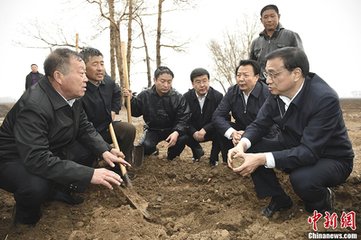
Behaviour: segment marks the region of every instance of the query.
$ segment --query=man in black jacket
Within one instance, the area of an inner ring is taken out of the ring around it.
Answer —
[[[236,147],[230,150],[228,156],[229,165],[231,168],[233,159],[240,157],[245,160],[244,164],[232,170],[243,176],[251,175],[255,186],[257,196],[261,198],[272,196],[270,204],[262,210],[263,215],[270,217],[277,211],[288,209],[293,205],[289,196],[285,193],[278,180],[273,168],[283,170],[289,174],[290,182],[295,192],[304,202],[306,211],[311,213],[315,210],[319,212],[333,211],[333,193],[330,187],[336,186],[344,182],[352,171],[354,155],[342,114],[337,93],[323,80],[315,74],[309,72],[309,63],[306,55],[302,49],[293,47],[287,47],[275,51],[267,55],[266,70],[267,82],[272,96],[268,98],[260,110],[255,121],[247,127],[241,140]],[[269,128],[275,123],[281,128],[277,138],[271,139],[263,139]]]
[[[220,141],[221,137],[214,128],[212,121],[212,117],[213,113],[221,101],[223,96],[221,93],[209,86],[209,72],[203,68],[196,68],[191,72],[190,77],[192,83],[193,89],[191,89],[183,95],[189,106],[192,114],[189,123],[187,145],[191,148],[193,155],[193,161],[197,162],[204,153],[200,142],[212,141],[212,145],[209,162],[211,166],[216,166],[218,162],[218,155],[221,150]],[[226,162],[226,151],[223,152],[224,161]]]
[[[132,97],[131,90],[127,89],[124,89],[124,96],[128,96],[131,97],[131,102],[132,116],[136,117],[143,116],[145,124],[144,129],[144,133],[140,144],[144,146],[144,154],[149,155],[157,151],[156,146],[160,141],[164,140],[168,142],[168,152],[167,159],[172,160],[181,154],[185,146],[187,138],[186,131],[187,127],[187,123],[191,115],[189,107],[182,95],[172,88],[172,83],[174,76],[173,72],[168,67],[160,66],[154,71],[154,84],[150,89],[144,90],[135,97]]]
[[[37,64],[31,64],[31,71],[26,77],[25,88],[26,90],[31,87],[31,86],[36,84],[44,75],[39,72]]]
[[[46,76],[35,86],[26,91],[7,115],[0,129],[0,188],[13,193],[16,202],[14,223],[35,225],[41,216],[41,204],[48,200],[61,200],[72,204],[79,203],[70,196],[68,191],[83,191],[90,184],[100,184],[112,189],[112,185],[118,185],[122,182],[120,176],[112,171],[102,168],[96,169],[81,164],[92,165],[86,159],[82,159],[79,150],[73,153],[71,146],[76,142],[80,142],[86,151],[91,151],[95,154],[101,156],[110,166],[114,167],[115,163],[129,164],[123,160],[124,156],[119,150],[113,149],[105,142],[88,120],[81,104],[77,99],[85,94],[86,88],[85,64],[77,53],[69,49],[61,48],[52,52],[44,62],[44,67]]]
[[[136,133],[136,129],[132,124],[125,122],[115,121],[115,115],[118,114],[121,108],[121,92],[119,86],[105,72],[104,61],[102,53],[98,49],[90,48],[85,48],[80,53],[86,65],[86,75],[89,81],[87,83],[87,90],[85,94],[81,99],[82,104],[89,121],[92,122],[97,131],[98,131],[106,142],[113,143],[109,131],[109,124],[112,122],[117,139],[121,150],[125,155],[125,160],[131,162],[133,145]],[[120,172],[118,164],[115,169]]]
[[[235,72],[237,82],[234,86],[230,87],[213,115],[213,122],[215,127],[224,138],[222,138],[223,144],[227,150],[231,148],[238,143],[245,129],[256,117],[260,108],[270,94],[266,84],[260,81],[259,82],[260,66],[255,60],[241,60]],[[232,122],[228,119],[230,111],[235,122]]]

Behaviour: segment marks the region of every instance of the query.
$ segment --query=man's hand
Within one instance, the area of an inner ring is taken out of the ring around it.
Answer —
[[[264,153],[245,153],[243,154],[244,162],[241,166],[236,168],[232,168],[234,172],[238,173],[243,176],[243,177],[248,176],[252,173],[260,166],[261,166],[265,165],[266,161],[266,157]]]
[[[132,96],[132,91],[129,89],[124,88],[123,87],[122,92],[123,97],[130,97],[131,100]]]
[[[234,145],[235,146],[236,146],[242,137],[242,136],[244,132],[245,131],[239,130],[241,131],[236,131],[232,132],[231,136],[232,138],[232,142]]]
[[[93,184],[102,185],[112,190],[113,190],[113,185],[119,186],[122,182],[122,180],[120,176],[116,173],[110,170],[108,170],[104,168],[97,168],[99,169],[95,169],[93,175],[91,179],[91,183]]]
[[[179,136],[179,133],[176,131],[175,131],[169,135],[166,140],[168,143],[167,147],[169,148],[170,147],[174,146],[176,143]]]
[[[122,152],[117,149],[113,148],[110,152],[108,151],[104,152],[102,155],[103,159],[112,167],[116,166],[115,165],[114,163],[118,163],[122,164],[126,166],[131,166],[128,162],[124,160],[125,156]]]
[[[240,158],[244,158],[244,148],[242,144],[243,143],[239,143],[238,145],[233,148],[231,148],[228,152],[227,159],[228,167],[232,169],[233,169],[233,159]]]
[[[200,142],[204,141],[204,137],[205,137],[206,132],[203,128],[201,129],[200,130],[195,132],[193,135],[193,137],[196,141]]]

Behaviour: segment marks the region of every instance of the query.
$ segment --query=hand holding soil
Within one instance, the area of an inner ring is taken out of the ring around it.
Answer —
[[[236,158],[232,158],[231,163],[233,169],[236,168],[240,167],[244,162],[245,161],[243,157],[238,157]]]

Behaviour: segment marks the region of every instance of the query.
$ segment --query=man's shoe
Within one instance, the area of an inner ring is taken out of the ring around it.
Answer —
[[[156,150],[149,155],[154,156],[158,156],[159,154],[159,150],[157,147]]]
[[[272,197],[270,204],[267,207],[262,210],[262,214],[267,217],[270,218],[275,212],[289,209],[292,207],[293,203],[290,197],[286,195],[284,196],[278,196]]]
[[[212,160],[211,161],[210,159],[209,164],[211,167],[216,167],[218,165],[218,161]]]
[[[28,210],[30,211],[23,212],[18,210],[15,203],[13,209],[12,216],[12,220],[13,226],[18,227],[16,226],[22,225],[30,227],[35,227],[36,224],[40,219],[42,215],[41,210],[37,211],[33,209]]]
[[[192,159],[193,162],[199,162],[200,159],[203,155],[204,157],[204,152],[202,148],[194,148],[196,149],[192,149],[193,156]]]
[[[84,199],[81,197],[70,193],[57,190],[53,195],[51,198],[51,200],[60,201],[71,205],[75,205],[80,204],[84,202]]]

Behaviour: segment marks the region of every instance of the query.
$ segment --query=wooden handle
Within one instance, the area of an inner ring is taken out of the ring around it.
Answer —
[[[121,51],[123,63],[123,71],[124,83],[124,87],[127,89],[129,89],[130,86],[128,76],[128,70],[126,52],[126,48],[125,50],[126,45],[125,42],[121,42]],[[131,98],[129,95],[127,98],[126,96],[127,111],[127,115],[128,123],[131,123],[131,106],[130,102]]]
[[[114,147],[115,148],[119,150],[120,151],[119,145],[117,140],[116,136],[112,123],[109,124],[109,129],[112,140]],[[120,163],[119,164],[120,168],[123,175],[124,177],[127,173],[127,171],[124,165]]]

